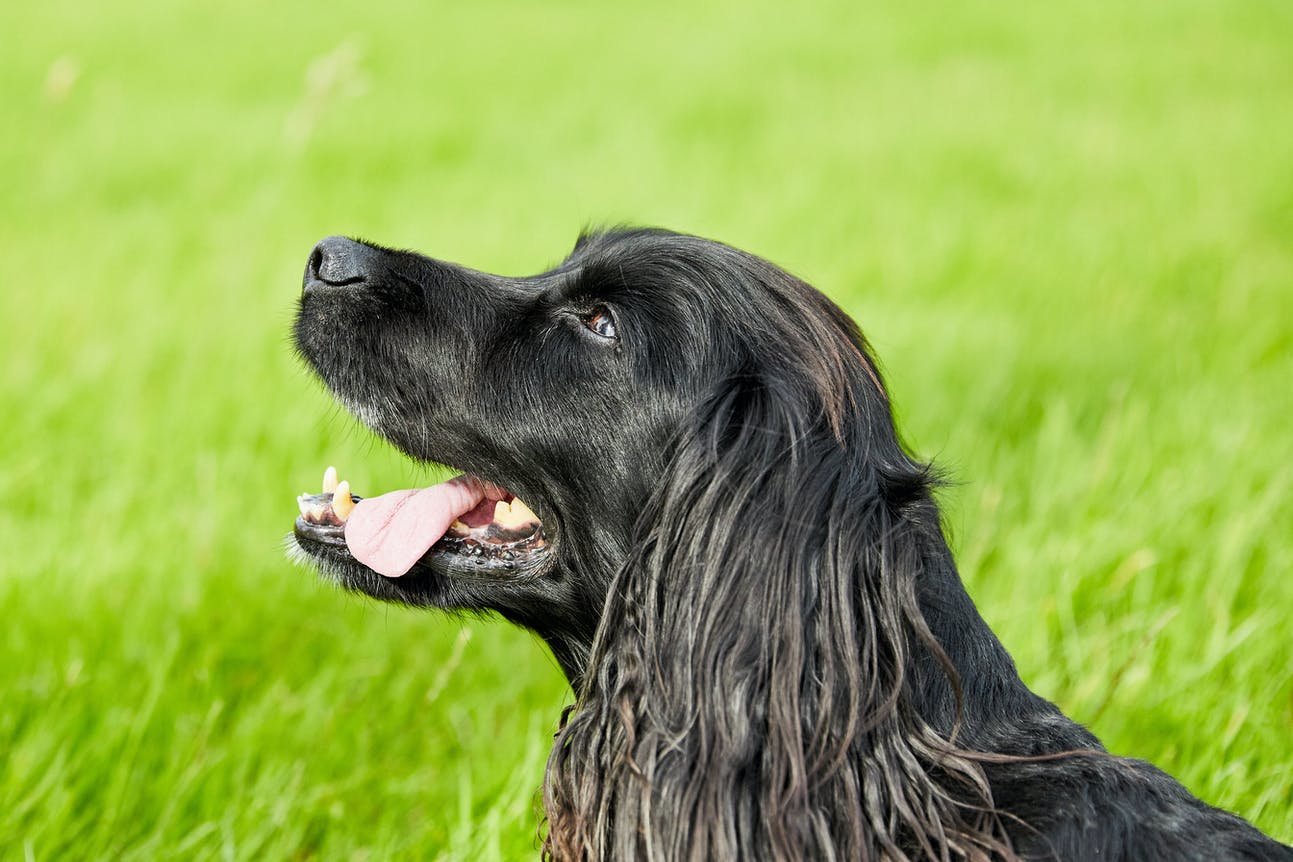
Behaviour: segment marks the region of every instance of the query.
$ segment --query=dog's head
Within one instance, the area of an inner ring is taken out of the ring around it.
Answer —
[[[455,609],[492,610],[545,636],[571,679],[581,674],[611,582],[648,526],[643,521],[668,484],[712,478],[676,475],[703,465],[677,461],[685,441],[709,432],[720,449],[761,422],[770,448],[786,446],[777,417],[791,411],[842,439],[854,431],[842,418],[859,397],[884,404],[878,380],[853,322],[818,292],[765,261],[716,242],[663,231],[637,229],[583,235],[563,263],[539,275],[521,278],[487,274],[419,255],[336,237],[323,240],[309,257],[295,333],[299,352],[337,398],[365,423],[416,460],[449,465],[465,475],[446,485],[362,501],[351,516],[348,496],[333,509],[333,488],[303,497],[294,535],[297,547],[344,585],[382,599]],[[694,522],[675,525],[698,540],[718,525]],[[726,428],[713,425],[713,411],[724,411]]]

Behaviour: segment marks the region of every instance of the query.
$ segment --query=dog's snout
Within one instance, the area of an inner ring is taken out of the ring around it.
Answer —
[[[367,277],[365,264],[371,256],[371,249],[366,245],[344,237],[332,236],[320,241],[313,250],[308,261],[305,282],[306,290],[313,281],[336,286],[362,283]]]

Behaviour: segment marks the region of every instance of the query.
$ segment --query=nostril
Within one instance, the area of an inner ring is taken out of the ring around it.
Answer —
[[[322,244],[314,248],[309,259],[308,266],[309,275],[313,278],[317,279],[321,278],[320,274],[324,258],[322,248]]]
[[[350,239],[335,236],[329,237],[318,243],[311,253],[307,266],[307,290],[310,282],[321,282],[328,285],[339,286],[361,283],[366,280],[366,267],[372,263],[373,251],[370,247]]]

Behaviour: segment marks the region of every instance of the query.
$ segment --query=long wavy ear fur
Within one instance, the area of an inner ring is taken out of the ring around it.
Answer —
[[[550,757],[545,792],[548,831],[544,855],[558,859],[959,859],[1011,855],[981,769],[921,716],[910,675],[915,662],[943,670],[945,687],[959,691],[950,663],[926,625],[917,601],[917,584],[932,548],[941,545],[928,468],[907,457],[895,434],[888,404],[856,330],[831,306],[836,324],[752,361],[710,398],[677,447],[667,478],[642,515],[641,534],[608,599],[590,666]]]

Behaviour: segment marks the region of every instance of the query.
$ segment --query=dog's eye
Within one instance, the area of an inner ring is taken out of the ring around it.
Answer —
[[[615,321],[608,308],[604,306],[595,306],[586,314],[581,317],[584,326],[592,332],[601,337],[610,340],[618,339]]]

